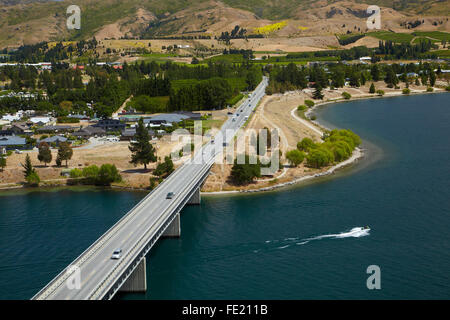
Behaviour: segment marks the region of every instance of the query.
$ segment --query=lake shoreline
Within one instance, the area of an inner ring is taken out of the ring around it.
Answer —
[[[321,172],[300,177],[294,177],[294,179],[271,186],[251,189],[202,192],[200,193],[205,196],[212,195],[239,194],[264,192],[268,192],[301,183],[312,179],[331,175],[340,169],[352,165],[365,156],[364,150],[356,147],[350,158],[334,165]],[[434,88],[433,92],[415,90],[408,94],[403,94],[401,91],[388,93],[382,96],[375,94],[368,94],[364,96],[352,97],[348,99],[341,98],[317,103],[305,112],[306,119],[296,119],[305,121],[312,125],[323,133],[326,130],[331,130],[318,121],[309,119],[309,117],[317,108],[330,105],[360,100],[379,99],[395,97],[442,93],[447,93],[446,89]],[[10,183],[5,186],[0,186],[0,191],[30,189],[29,190],[74,187],[68,183],[68,179],[58,179],[58,183],[48,183],[34,187],[30,187],[24,184],[18,183]],[[150,191],[145,188],[128,187],[116,185],[105,187],[107,188],[128,191]],[[106,188],[91,185],[82,185],[87,187]]]

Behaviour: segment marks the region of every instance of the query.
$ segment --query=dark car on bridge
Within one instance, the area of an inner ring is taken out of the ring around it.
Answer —
[[[175,194],[173,192],[169,192],[166,197],[166,199],[172,199],[173,198]]]

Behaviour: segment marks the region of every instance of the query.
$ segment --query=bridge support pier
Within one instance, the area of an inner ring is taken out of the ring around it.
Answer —
[[[173,238],[180,237],[181,232],[180,221],[180,213],[178,213],[174,219],[163,233],[162,237],[167,238]]]
[[[139,264],[134,270],[130,276],[125,282],[120,289],[119,292],[146,292],[147,288],[146,273],[146,258],[144,257]]]
[[[201,201],[201,199],[200,188],[197,188],[192,196],[189,200],[187,204],[192,205],[200,205]]]

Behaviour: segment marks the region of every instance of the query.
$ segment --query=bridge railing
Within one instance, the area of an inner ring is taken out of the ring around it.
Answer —
[[[104,242],[111,237],[120,226],[126,221],[132,218],[137,208],[138,208],[152,195],[160,188],[161,184],[160,184],[141,200],[130,210],[110,228],[104,233],[91,245],[84,251],[67,267],[62,270],[58,275],[51,280],[48,284],[32,297],[32,299],[44,299],[48,296],[57,288],[66,281],[69,276],[75,271],[69,272],[69,267],[74,266],[80,267],[84,261],[85,261],[94,253],[101,248]],[[182,171],[178,169],[180,169],[186,165],[186,162],[183,165],[169,175],[166,179],[168,179],[177,175]],[[51,288],[51,292],[45,292],[49,290]]]

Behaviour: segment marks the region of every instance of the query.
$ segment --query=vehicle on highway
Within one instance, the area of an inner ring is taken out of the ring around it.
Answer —
[[[113,255],[112,253],[111,259],[112,259],[116,260],[120,258],[122,253],[122,249],[119,248],[119,249],[114,250]]]
[[[175,195],[174,192],[169,192],[166,197],[166,199],[172,199],[174,196]]]

